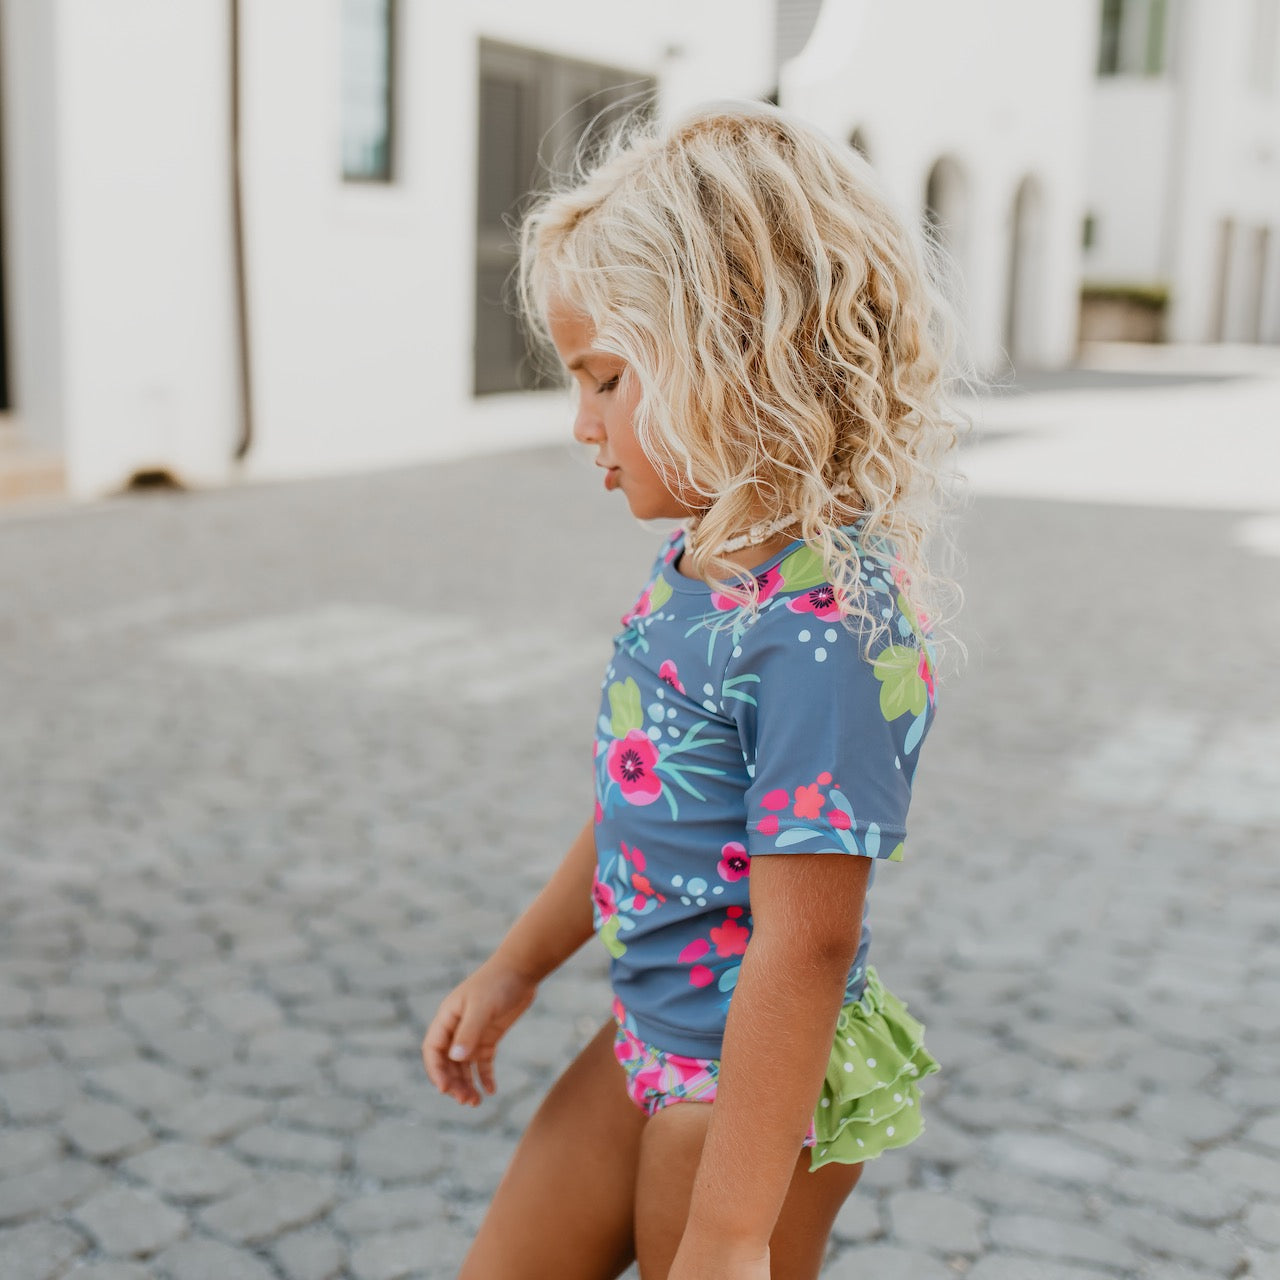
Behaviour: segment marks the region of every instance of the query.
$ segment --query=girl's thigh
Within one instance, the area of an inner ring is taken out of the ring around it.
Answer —
[[[636,1244],[642,1280],[665,1280],[687,1220],[691,1195],[713,1104],[686,1102],[666,1107],[647,1122],[641,1144],[636,1205]],[[859,1179],[863,1166],[832,1164],[810,1173],[810,1152],[800,1151],[784,1204],[770,1241],[771,1280],[815,1280],[821,1268],[829,1234],[839,1209]]]
[[[633,1220],[640,1138],[647,1119],[625,1093],[624,1076],[613,1054],[614,1023],[610,1022],[595,1036],[553,1086],[520,1141],[459,1273],[459,1280],[614,1280],[634,1258]]]

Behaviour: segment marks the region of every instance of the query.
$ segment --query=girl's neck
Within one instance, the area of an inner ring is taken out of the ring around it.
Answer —
[[[761,565],[795,540],[794,531],[790,533],[779,533],[765,542],[725,554],[722,558],[734,566],[749,570]],[[693,571],[687,556],[682,553],[675,563],[676,570],[683,576],[702,581]]]

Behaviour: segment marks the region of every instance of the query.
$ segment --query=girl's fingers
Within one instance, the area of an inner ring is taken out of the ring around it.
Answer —
[[[493,1073],[493,1045],[479,1048],[489,1017],[475,1009],[444,1006],[432,1022],[424,1039],[422,1056],[428,1076],[439,1090],[464,1105],[477,1106],[482,1098],[474,1077],[479,1076],[480,1084],[491,1095],[496,1089]]]
[[[495,1053],[495,1046],[487,1046],[477,1058],[476,1065],[481,1084],[487,1094],[492,1095],[497,1092],[496,1079],[494,1071]]]
[[[443,1006],[431,1023],[424,1038],[422,1049],[423,1063],[429,1077],[438,1088],[445,1089],[445,1082],[450,1073],[447,1055],[461,1013]]]
[[[423,1060],[428,1076],[440,1091],[462,1103],[468,1102],[475,1094],[469,1066],[464,1059],[458,1056],[458,1048],[463,1047],[456,1034],[462,1015],[461,1010],[447,1006],[442,1008],[430,1026],[423,1042]]]

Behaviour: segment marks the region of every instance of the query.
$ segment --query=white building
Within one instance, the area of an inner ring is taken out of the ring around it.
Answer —
[[[1085,261],[1086,283],[1167,294],[1166,336],[1177,341],[1280,342],[1280,0],[1107,0],[1089,127],[1088,240]]]
[[[972,357],[982,369],[999,371],[1010,353],[1020,365],[1061,366],[1074,355],[1079,303],[1080,229],[1084,208],[1085,125],[1096,49],[1097,5],[1080,1],[1029,4],[1024,0],[908,0],[825,0],[811,39],[782,72],[781,101],[862,149],[903,211],[935,221],[958,266]]]
[[[769,95],[865,150],[907,217],[929,216],[950,243],[962,274],[971,350],[980,366],[1065,364],[1075,351],[1082,258],[1090,277],[1174,285],[1173,336],[1277,337],[1277,131],[1274,59],[1277,0],[965,0],[661,0],[639,7],[612,0],[485,0],[454,7],[399,0],[0,0],[0,411],[0,497],[13,444],[55,461],[73,495],[100,495],[152,470],[195,485],[353,470],[563,438],[567,415],[561,393],[539,391],[501,293],[513,254],[505,221],[548,158],[602,106],[653,90],[664,114],[710,98]],[[1148,56],[1140,38],[1167,4],[1184,10],[1168,27],[1187,63],[1179,77],[1095,76],[1101,61]]]
[[[564,138],[575,101],[594,92],[593,107],[656,83],[664,110],[714,97],[762,97],[774,87],[772,0],[661,0],[639,7],[612,0],[477,1],[465,6],[398,0],[6,0],[0,4],[6,384],[13,422],[28,447],[62,458],[72,494],[103,494],[141,471],[164,470],[192,485],[341,471],[545,440],[568,432],[562,395],[530,396],[497,291],[511,259],[499,217],[534,176],[539,140]],[[232,104],[239,104],[239,157],[233,148]]]

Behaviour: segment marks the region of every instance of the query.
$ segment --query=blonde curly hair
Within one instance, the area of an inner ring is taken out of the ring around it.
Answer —
[[[521,309],[534,334],[549,342],[548,312],[563,307],[590,320],[598,349],[623,357],[641,387],[634,423],[640,446],[697,515],[686,545],[693,572],[753,609],[758,587],[750,573],[724,559],[716,549],[762,520],[794,514],[796,535],[818,552],[849,614],[869,622],[872,636],[886,625],[865,607],[861,553],[891,558],[912,615],[937,625],[958,593],[950,581],[930,570],[926,549],[945,503],[947,466],[962,418],[953,405],[957,352],[938,248],[896,216],[863,158],[802,120],[762,103],[709,105],[665,128],[633,114],[591,156],[579,157],[570,185],[539,197],[521,219],[517,284]]]

